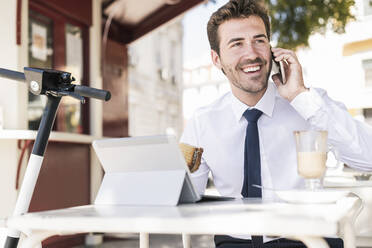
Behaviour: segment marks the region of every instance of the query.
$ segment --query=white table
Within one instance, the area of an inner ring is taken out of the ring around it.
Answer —
[[[361,247],[372,247],[372,190],[372,180],[356,180],[353,176],[343,177],[330,177],[324,179],[324,187],[328,188],[340,190],[345,190],[353,192],[361,198],[363,202],[363,208],[361,212],[358,216],[355,222],[356,246]]]
[[[59,235],[87,232],[134,233],[140,233],[140,248],[149,247],[149,238],[148,233],[187,234],[229,234],[243,235],[248,234],[281,236],[300,240],[310,247],[318,248],[329,247],[322,237],[338,236],[344,239],[345,248],[355,247],[355,237],[353,229],[353,222],[362,207],[362,201],[354,195],[349,195],[332,204],[289,204],[277,202],[263,202],[259,199],[248,199],[223,202],[213,202],[193,204],[187,204],[176,207],[151,206],[114,206],[92,205],[26,214],[22,216],[10,217],[7,221],[8,227],[19,229],[29,236],[22,241],[22,247],[33,247],[46,238],[55,235]]]

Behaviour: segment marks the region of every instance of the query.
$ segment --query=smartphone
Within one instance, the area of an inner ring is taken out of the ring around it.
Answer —
[[[274,56],[272,52],[272,62],[273,60],[272,67],[272,74],[279,74],[280,79],[283,85],[284,84],[286,83],[286,79],[284,67],[284,61],[280,61],[278,62],[274,60]]]

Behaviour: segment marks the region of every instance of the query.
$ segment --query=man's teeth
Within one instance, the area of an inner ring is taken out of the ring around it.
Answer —
[[[260,66],[251,66],[253,67],[248,67],[243,69],[244,72],[251,72],[258,71],[260,68]]]

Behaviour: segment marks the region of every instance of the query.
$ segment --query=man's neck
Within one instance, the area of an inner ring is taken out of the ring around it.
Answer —
[[[250,107],[254,107],[264,95],[267,89],[267,87],[261,91],[256,93],[252,93],[244,91],[241,89],[234,87],[232,87],[232,91],[233,95],[246,105]]]

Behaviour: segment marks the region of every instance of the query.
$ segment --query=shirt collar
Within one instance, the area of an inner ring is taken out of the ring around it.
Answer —
[[[269,81],[268,86],[263,96],[262,97],[254,107],[251,107],[242,102],[236,97],[231,93],[232,97],[232,109],[237,121],[238,121],[242,118],[243,114],[247,109],[251,108],[255,108],[263,112],[263,114],[268,115],[266,116],[272,117],[272,115],[275,103],[276,91],[276,87],[275,87],[273,82]]]

